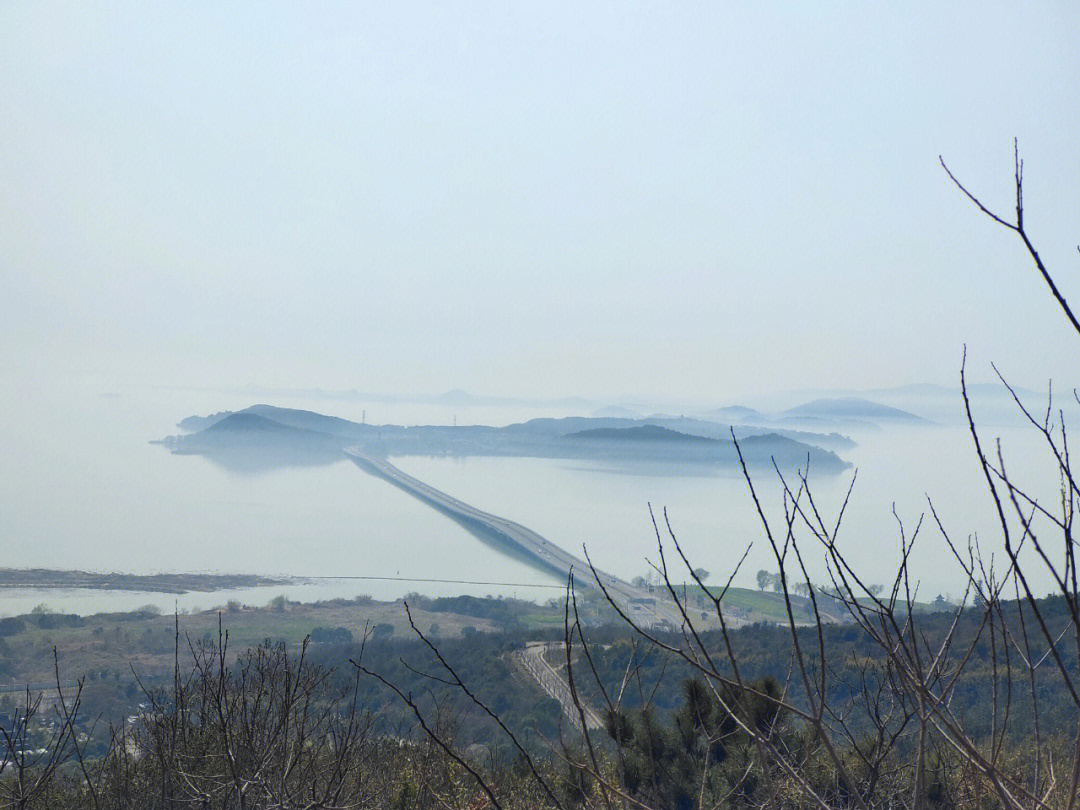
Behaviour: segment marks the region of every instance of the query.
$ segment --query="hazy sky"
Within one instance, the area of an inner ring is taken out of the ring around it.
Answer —
[[[1080,6],[1074,3],[511,3],[395,3],[0,4],[0,330],[3,366],[24,373],[97,375],[103,388],[138,382],[438,391],[453,387],[505,395],[672,395],[727,401],[747,393],[788,388],[955,382],[964,340],[981,379],[991,358],[1021,385],[1080,381],[1080,351],[1014,236],[986,220],[946,181],[938,155],[994,208],[1010,214],[1013,135],[1025,158],[1029,232],[1076,307],[1080,299]]]

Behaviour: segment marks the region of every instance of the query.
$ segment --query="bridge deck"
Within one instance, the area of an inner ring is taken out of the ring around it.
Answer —
[[[587,562],[575,556],[519,523],[477,509],[405,473],[383,458],[370,455],[357,448],[349,448],[345,452],[362,468],[396,486],[471,529],[478,528],[496,537],[509,546],[512,551],[536,565],[565,579],[573,570],[578,586],[596,587],[593,572]],[[611,596],[624,603],[657,596],[596,568],[596,573]],[[655,621],[663,619],[677,624],[673,605],[653,605],[645,608]],[[666,602],[662,596],[656,601]]]

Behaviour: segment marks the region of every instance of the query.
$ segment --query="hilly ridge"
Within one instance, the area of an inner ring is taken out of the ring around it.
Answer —
[[[168,437],[160,441],[176,453],[200,454],[229,466],[249,467],[328,463],[341,458],[345,447],[355,446],[375,456],[492,456],[611,460],[627,465],[639,461],[697,465],[704,468],[734,464],[738,461],[730,427],[713,422],[678,417],[639,419],[620,417],[592,417],[542,418],[500,427],[481,425],[457,426],[435,425],[368,425],[315,412],[258,404],[237,412],[220,412],[210,417],[190,417],[179,423],[183,426],[206,425],[195,433]],[[849,465],[832,451],[779,432],[749,432],[754,429],[741,426],[739,438],[747,463],[795,466],[810,462],[819,471],[840,471]],[[821,437],[830,440],[843,437]]]
[[[621,428],[596,428],[579,431],[564,435],[564,439],[648,442],[696,442],[716,445],[720,442],[715,439],[684,433],[657,425],[647,424],[638,426]]]

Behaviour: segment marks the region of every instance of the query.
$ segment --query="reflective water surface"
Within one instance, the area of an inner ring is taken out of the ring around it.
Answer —
[[[178,431],[174,423],[185,416],[246,407],[253,400],[217,393],[128,386],[115,391],[92,390],[6,370],[2,394],[3,430],[0,436],[0,567],[41,567],[138,573],[199,571],[325,577],[386,577],[395,579],[339,579],[239,591],[174,595],[99,591],[0,590],[0,615],[22,612],[39,603],[81,613],[154,604],[166,609],[214,606],[232,598],[259,605],[280,593],[304,600],[365,594],[394,599],[408,592],[502,594],[544,600],[558,593],[552,577],[485,545],[450,520],[344,459],[309,458],[298,466],[174,454],[150,441]],[[409,457],[392,459],[401,469],[479,508],[519,521],[576,553],[585,545],[597,565],[626,578],[646,573],[659,558],[648,506],[667,508],[672,527],[694,565],[708,569],[714,582],[726,578],[750,542],[754,546],[737,581],[749,587],[758,568],[769,565],[768,545],[745,481],[731,470],[716,474],[658,465],[618,467],[550,459]],[[967,433],[959,427],[891,428],[855,436],[860,446],[841,455],[859,469],[842,534],[844,548],[872,581],[884,581],[893,573],[898,553],[893,504],[910,532],[931,495],[947,528],[961,544],[974,532],[993,546],[993,517]],[[368,422],[504,424],[537,416],[570,415],[557,409],[506,407],[472,408],[276,398],[272,404],[311,409]],[[957,568],[937,531],[927,527],[913,557],[926,594],[961,592]],[[851,470],[840,476],[811,476],[816,503],[832,521],[851,481]],[[1034,470],[1033,435],[1012,428],[998,432],[1018,471]],[[759,474],[754,482],[764,506],[782,536],[782,503],[776,475]],[[824,575],[818,550],[808,545],[815,577]],[[1053,479],[1036,475],[1034,481],[1052,494]]]

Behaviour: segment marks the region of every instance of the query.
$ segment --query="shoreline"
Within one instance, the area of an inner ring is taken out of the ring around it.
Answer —
[[[6,589],[131,591],[182,595],[191,592],[209,593],[215,591],[270,586],[308,584],[308,577],[247,575],[243,574],[161,573],[148,575],[113,572],[90,572],[79,570],[36,568],[0,568],[0,592]]]

